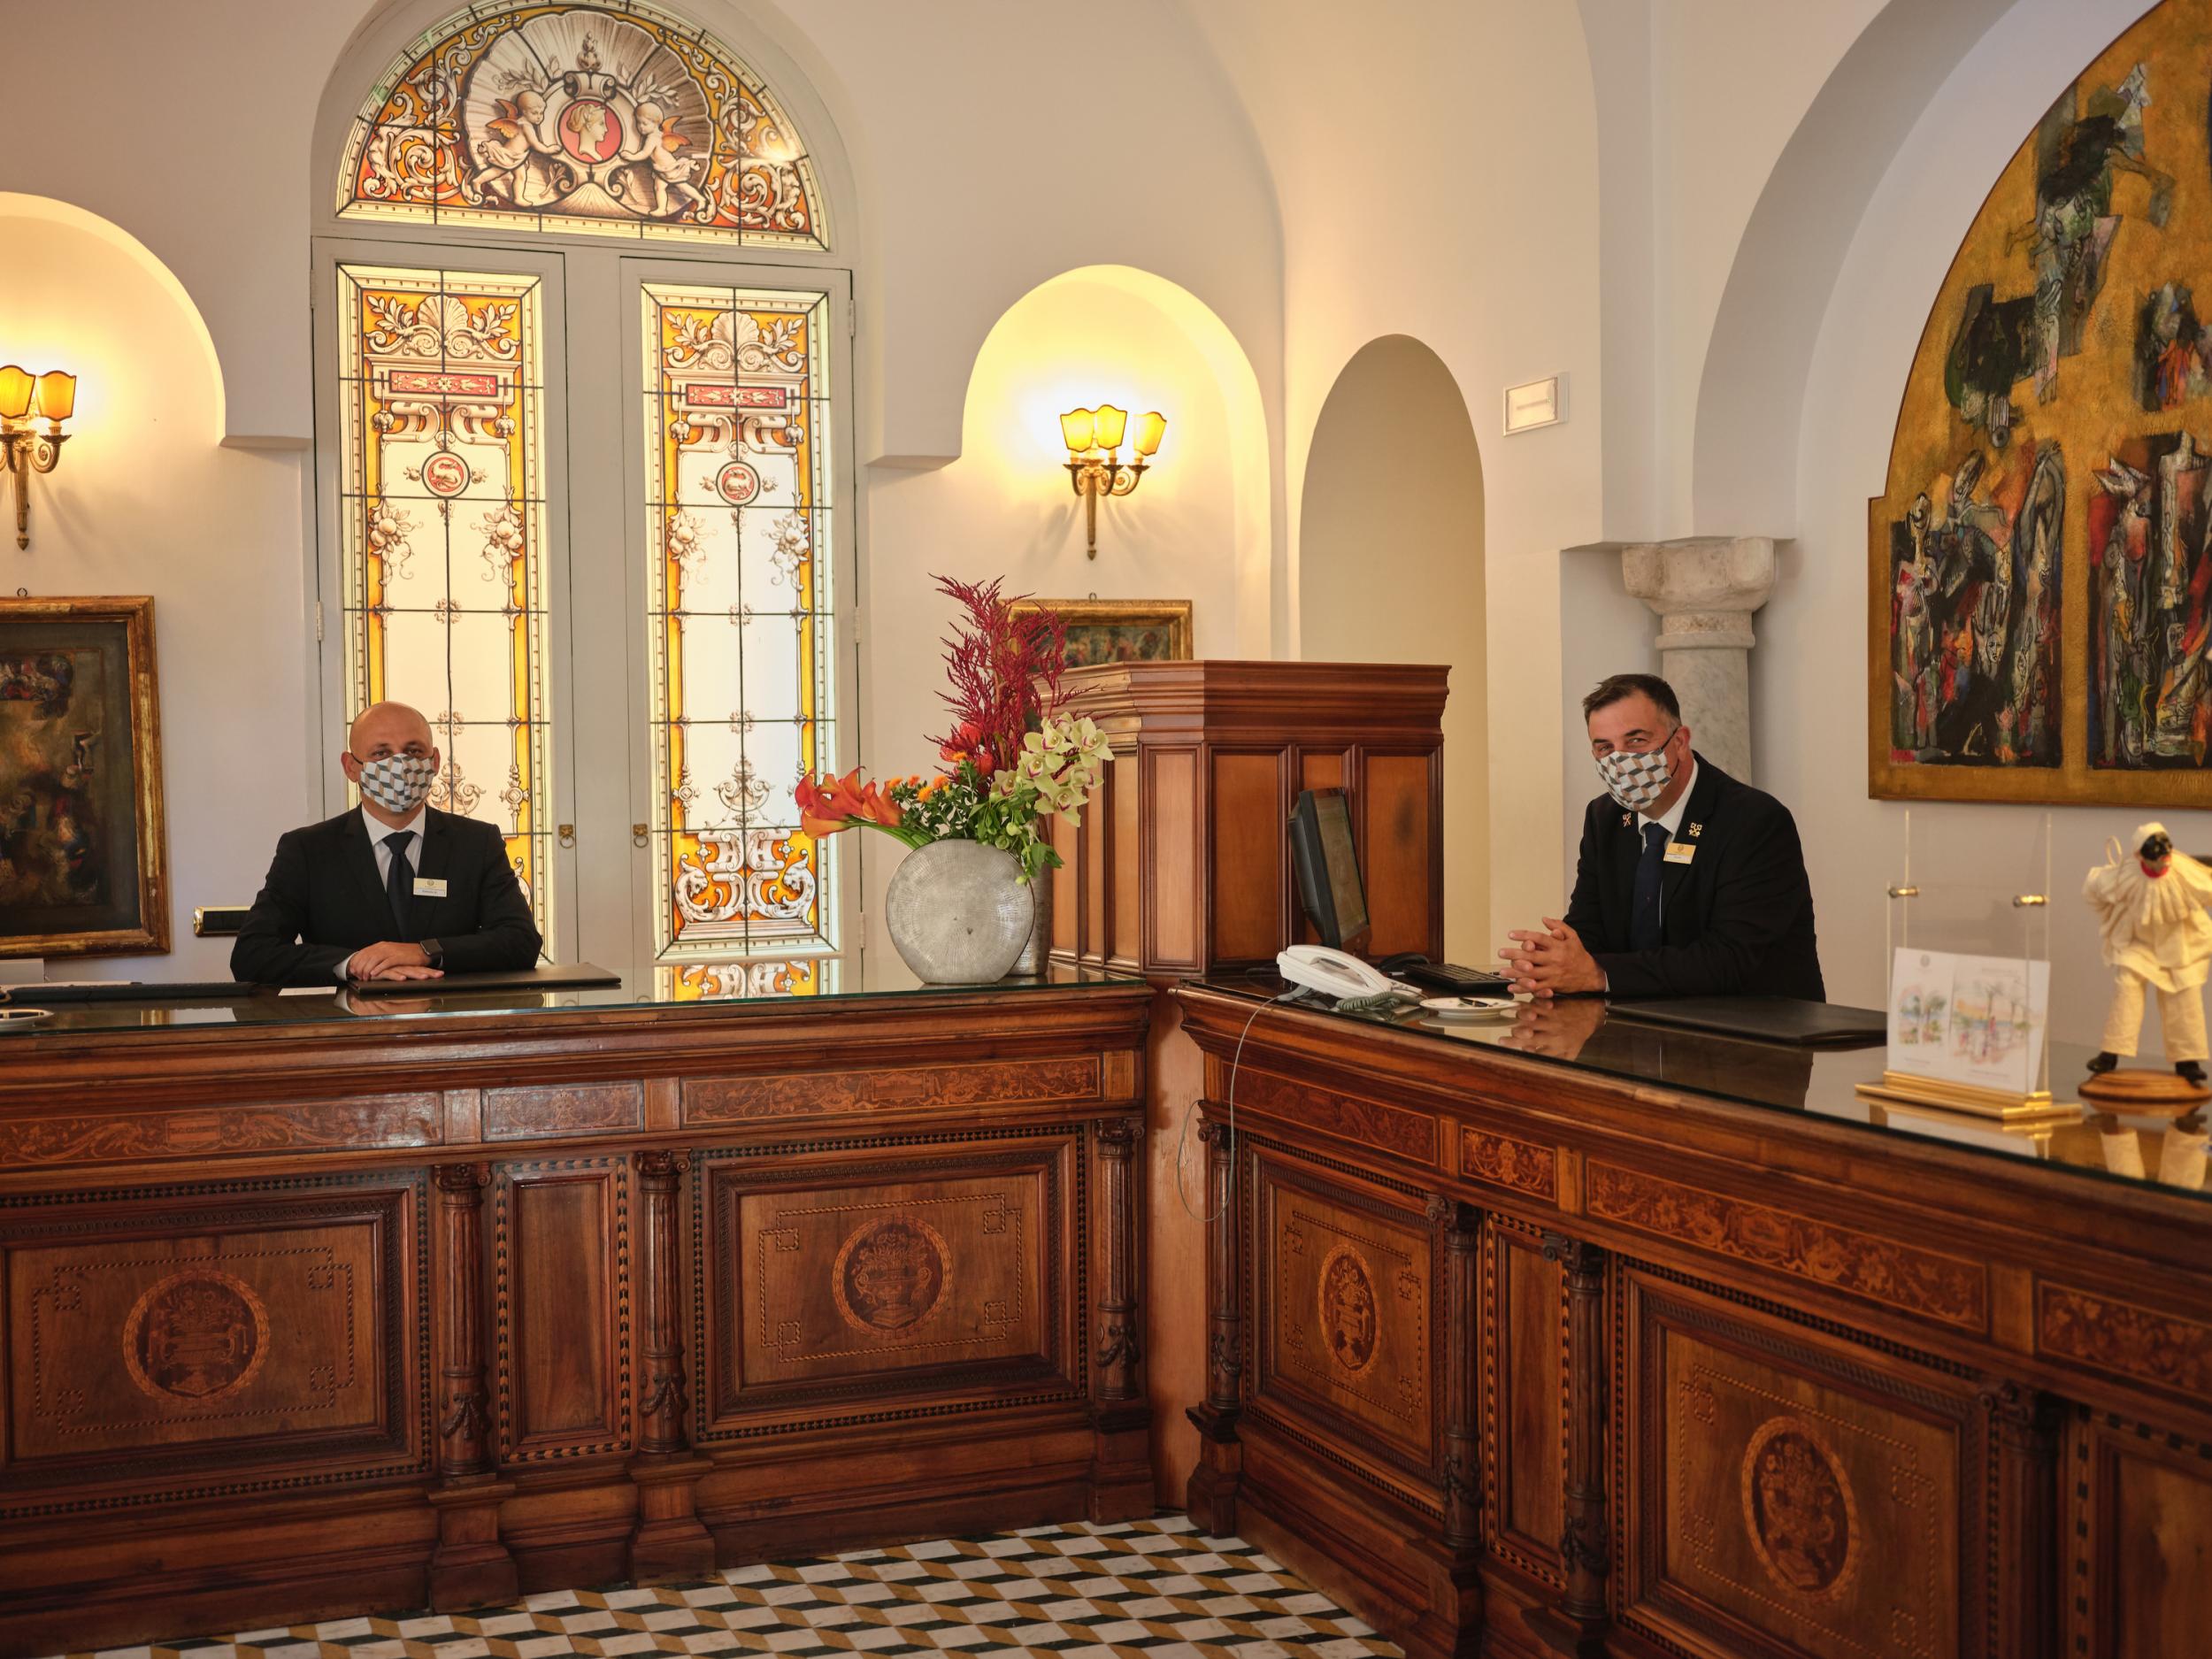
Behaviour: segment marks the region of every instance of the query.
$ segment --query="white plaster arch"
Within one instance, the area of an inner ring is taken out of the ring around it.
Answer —
[[[1740,242],[1704,356],[1690,464],[1692,534],[1794,536],[1797,526],[1797,450],[1815,340],[1844,257],[1877,188],[1922,113],[1973,47],[2019,0],[1889,0],[1837,64],[1779,155]],[[2040,110],[2035,89],[2023,88],[2021,107]]]
[[[226,430],[224,368],[205,319],[191,295],[170,267],[134,235],[103,216],[66,202],[37,195],[0,191],[0,226],[12,222],[53,225],[88,234],[122,254],[174,302],[204,364],[209,383],[204,399],[194,396],[190,388],[177,388],[176,408],[204,408],[211,416],[210,443],[221,442]],[[27,349],[20,335],[21,319],[11,319],[15,331],[0,342],[0,351],[18,353],[34,370],[50,367],[79,368],[81,361],[44,361],[36,349]],[[62,319],[62,327],[81,335],[96,326],[93,319]]]

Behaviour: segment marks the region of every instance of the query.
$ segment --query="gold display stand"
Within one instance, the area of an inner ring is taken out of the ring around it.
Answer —
[[[1863,1098],[1879,1102],[1935,1110],[1959,1116],[2007,1124],[2079,1120],[2084,1110],[2078,1102],[2055,1100],[2047,1089],[2027,1093],[1983,1087],[1925,1078],[1886,1069],[1880,1082],[1857,1085],[1856,1093]]]

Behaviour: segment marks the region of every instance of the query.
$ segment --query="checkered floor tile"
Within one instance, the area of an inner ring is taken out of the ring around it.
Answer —
[[[1133,1524],[1059,1526],[737,1568],[709,1579],[655,1586],[554,1592],[472,1614],[360,1618],[108,1650],[82,1659],[534,1659],[553,1655],[772,1654],[788,1659],[848,1654],[872,1655],[1043,1654],[1075,1659],[1400,1659],[1401,1650],[1241,1540],[1202,1537],[1185,1516],[1165,1516]]]

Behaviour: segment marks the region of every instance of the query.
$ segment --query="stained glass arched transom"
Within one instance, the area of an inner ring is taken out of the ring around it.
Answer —
[[[634,0],[592,4],[477,4],[412,42],[377,84],[353,124],[338,186],[340,216],[655,238],[709,239],[753,246],[825,250],[830,245],[814,166],[790,119],[758,77],[728,50],[695,26]]]

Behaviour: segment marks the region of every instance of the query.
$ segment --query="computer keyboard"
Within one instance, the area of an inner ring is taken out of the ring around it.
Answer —
[[[1431,963],[1417,957],[1403,961],[1386,960],[1378,964],[1383,971],[1428,987],[1455,995],[1495,995],[1508,992],[1511,981],[1504,975],[1492,971],[1452,964]]]

